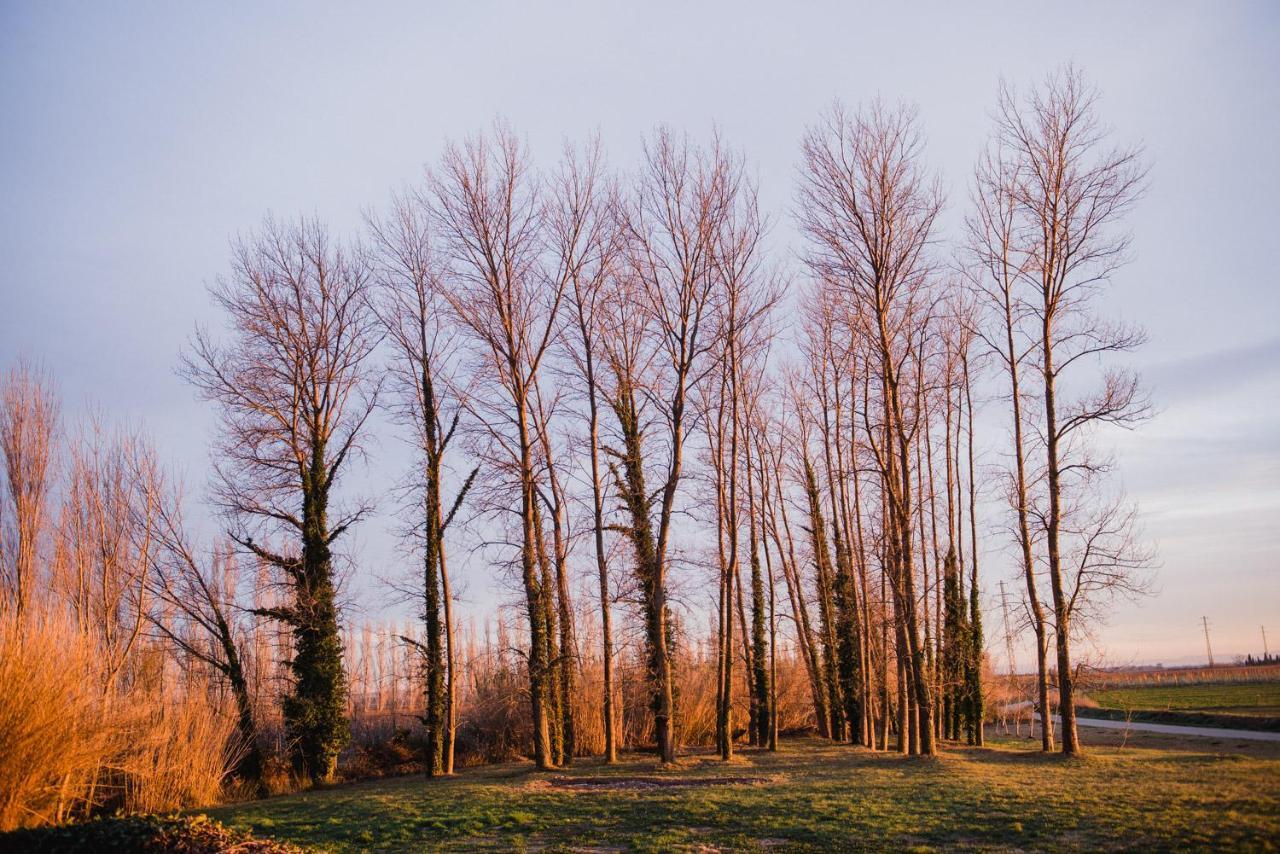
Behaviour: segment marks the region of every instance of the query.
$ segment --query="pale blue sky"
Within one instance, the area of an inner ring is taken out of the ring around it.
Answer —
[[[1274,256],[1280,222],[1280,7],[1273,3],[913,4],[915,15],[891,11],[896,4],[726,3],[84,4],[5,2],[0,16],[0,365],[26,352],[54,369],[73,415],[89,400],[145,423],[197,488],[203,479],[209,413],[172,373],[177,354],[197,320],[212,317],[204,285],[226,269],[228,238],[257,224],[265,212],[318,214],[341,232],[355,233],[362,209],[379,204],[438,155],[442,143],[505,115],[547,163],[565,136],[578,139],[598,129],[615,163],[628,166],[652,125],[666,121],[704,136],[715,123],[753,165],[781,248],[793,242],[788,215],[799,136],[831,99],[902,98],[919,104],[933,162],[949,190],[948,228],[964,210],[968,172],[986,132],[998,78],[1028,83],[1064,61],[1077,62],[1103,91],[1102,111],[1123,141],[1144,143],[1151,166],[1151,190],[1132,217],[1137,259],[1117,280],[1114,308],[1149,329],[1151,340],[1134,361],[1149,379],[1160,416],[1119,443],[1124,484],[1141,505],[1162,557],[1158,596],[1118,609],[1098,638],[1114,660],[1179,660],[1203,655],[1197,620],[1207,614],[1221,656],[1258,649],[1263,622],[1280,643],[1280,300]],[[393,560],[385,518],[368,524],[355,545],[372,573]],[[401,452],[389,438],[366,481],[378,484]],[[481,567],[471,567],[471,595],[480,600],[489,581]]]

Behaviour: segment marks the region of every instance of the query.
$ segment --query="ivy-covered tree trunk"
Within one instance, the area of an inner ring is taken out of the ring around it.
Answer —
[[[533,525],[541,594],[540,605],[542,609],[545,629],[542,635],[544,667],[545,691],[547,698],[547,712],[550,756],[554,765],[562,765],[565,759],[564,726],[564,706],[568,699],[563,692],[563,684],[559,677],[562,662],[560,658],[558,614],[555,599],[556,588],[552,564],[547,552],[541,507],[540,502],[535,502],[533,509]]]
[[[772,725],[770,699],[769,648],[766,634],[767,630],[766,605],[761,564],[753,517],[751,527],[750,557],[752,596],[752,706],[755,711],[754,722],[755,730],[752,734],[752,743],[757,746],[767,746]]]
[[[752,636],[750,630],[750,622],[747,617],[744,592],[746,588],[741,577],[735,578],[736,595],[735,602],[738,613],[738,620],[743,629],[740,636],[744,668],[744,674],[747,686],[748,712],[747,732],[749,744],[755,745],[754,739],[757,732],[758,707],[756,701],[757,697],[754,690],[755,666]]]
[[[843,705],[838,678],[837,619],[833,598],[831,561],[825,536],[825,523],[815,473],[812,465],[806,455],[804,462],[805,487],[809,513],[809,528],[812,541],[817,580],[817,588],[821,628],[823,680],[826,694],[826,707],[829,715],[828,728],[831,738],[841,740],[843,733]]]
[[[953,740],[958,739],[966,716],[966,688],[968,669],[969,648],[966,609],[960,582],[956,553],[953,548],[948,550],[944,562],[944,613],[942,666],[944,691],[943,700],[944,737]]]
[[[833,594],[837,623],[839,684],[846,730],[845,737],[855,745],[861,742],[863,716],[859,661],[861,656],[856,592],[854,575],[849,566],[849,558],[847,550],[837,546],[838,564]],[[834,536],[840,536],[837,529]]]
[[[674,696],[672,687],[668,617],[663,572],[649,509],[649,498],[643,468],[643,435],[634,391],[621,375],[618,388],[611,402],[619,427],[623,444],[619,466],[610,464],[628,522],[623,530],[635,549],[635,569],[641,590],[646,642],[646,659],[658,752],[663,761],[672,761],[674,757]]]
[[[215,623],[218,635],[218,641],[223,650],[225,665],[221,668],[228,679],[237,708],[237,730],[243,749],[235,769],[235,775],[254,786],[260,795],[266,794],[263,778],[264,763],[262,750],[259,744],[256,719],[242,660],[235,641],[235,634],[219,610]]]
[[[427,776],[435,776],[444,772],[446,721],[445,670],[439,574],[440,515],[437,496],[429,486],[425,509],[426,525],[423,562],[424,618],[426,637],[423,666],[425,673],[425,708],[423,718],[425,733],[425,772]],[[429,465],[428,482],[438,484],[439,473],[429,471],[433,467]]]
[[[870,604],[871,600],[867,565],[870,558],[867,549],[867,542],[864,532],[860,469],[856,463],[856,443],[855,452],[850,455],[854,461],[852,470],[854,532],[859,558],[855,565],[857,577],[852,580],[857,592],[857,609],[860,616],[860,645],[859,656],[862,717],[862,744],[872,749],[876,747],[874,710],[875,702],[873,683],[876,670],[874,663],[875,639]],[[888,653],[882,649],[882,654]]]
[[[970,562],[968,649],[968,677],[966,681],[970,722],[970,743],[979,746],[984,745],[983,719],[985,715],[982,680],[983,633],[978,581],[979,577],[976,508],[976,488],[974,446],[974,410],[967,352],[962,358],[962,370],[968,427],[967,444],[969,476]]]
[[[826,690],[823,680],[821,663],[818,656],[818,644],[815,638],[803,589],[795,577],[796,567],[793,555],[783,555],[781,545],[775,534],[775,544],[779,553],[787,595],[796,621],[798,642],[808,678],[816,723],[820,737],[830,737]],[[790,537],[788,533],[787,544],[790,549]]]
[[[563,699],[560,711],[561,719],[561,764],[568,765],[572,763],[576,748],[576,728],[573,704],[576,689],[575,668],[575,639],[573,614],[567,575],[567,554],[560,551],[561,544],[557,542],[556,574],[557,578],[557,595],[559,638],[559,690]],[[557,531],[557,540],[561,536]]]
[[[327,501],[322,467],[314,463],[302,472],[303,496],[303,546],[301,559],[288,559],[254,548],[257,552],[288,573],[294,587],[295,605],[264,613],[288,623],[294,636],[294,657],[289,663],[293,679],[292,693],[283,700],[284,724],[294,772],[316,782],[332,779],[338,755],[350,738],[346,717],[346,687],[332,579],[325,510]],[[314,458],[323,459],[322,449]]]
[[[291,620],[294,638],[294,656],[290,664],[294,680],[293,693],[283,701],[286,735],[290,743],[295,771],[318,783],[333,779],[339,754],[350,740],[347,712],[347,690],[333,579],[327,520],[328,484],[324,462],[324,447],[313,450],[313,461],[303,478],[303,552],[301,564],[294,576],[297,597]]]
[[[527,662],[535,765],[540,771],[554,768],[556,760],[551,741],[551,697],[549,689],[550,665],[548,641],[549,631],[546,599],[550,595],[543,576],[539,552],[541,538],[537,499],[534,485],[532,439],[529,428],[527,399],[518,395],[515,401],[520,458],[522,542],[521,555],[521,573],[526,599],[526,615],[530,630]]]
[[[796,623],[797,637],[809,680],[815,718],[820,736],[829,738],[829,718],[826,704],[827,700],[818,653],[818,645],[812,625],[805,593],[799,577],[799,564],[797,560],[785,501],[782,497],[781,474],[776,455],[771,454],[774,464],[771,468],[770,477],[774,485],[774,501],[764,501],[768,521],[766,528],[773,540],[783,573],[784,583]],[[783,532],[779,532],[779,517],[781,517]]]
[[[983,720],[985,713],[981,682],[982,642],[981,614],[978,606],[976,589],[971,582],[970,589],[970,610],[966,636],[966,663],[965,684],[967,728],[969,744],[980,746],[984,743]]]
[[[726,479],[723,475],[723,406],[719,411],[719,430],[709,434],[714,450],[716,473],[715,480],[718,559],[717,646],[716,747],[721,760],[729,760],[733,757],[732,704],[733,670],[734,658],[732,649],[734,630],[733,603],[737,553],[736,538],[730,533]]]

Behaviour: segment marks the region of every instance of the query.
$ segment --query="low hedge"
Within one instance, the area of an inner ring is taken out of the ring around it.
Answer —
[[[17,830],[0,835],[0,854],[11,852],[30,852],[34,854],[61,854],[65,852],[173,852],[177,854],[215,854],[232,850],[249,854],[302,854],[307,850],[293,845],[255,838],[246,833],[230,829],[204,815],[180,816],[133,815],[129,816],[104,818],[58,826]]]

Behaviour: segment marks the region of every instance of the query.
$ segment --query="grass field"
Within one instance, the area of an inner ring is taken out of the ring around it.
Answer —
[[[1101,708],[1118,710],[1187,711],[1254,716],[1280,716],[1280,681],[1269,682],[1129,687],[1090,691],[1089,695]]]
[[[400,778],[349,785],[209,810],[211,817],[261,836],[337,851],[390,850],[589,850],[593,851],[746,850],[818,851],[879,849],[1132,850],[1204,848],[1272,851],[1280,834],[1280,745],[1136,736],[1123,747],[1112,736],[1090,733],[1091,755],[1079,761],[1040,755],[1027,740],[999,739],[987,749],[958,748],[933,761],[878,754],[811,739],[786,742],[780,753],[748,752],[728,766],[709,757],[690,757],[676,770],[660,770],[646,757],[631,757],[611,768],[587,759],[566,773],[534,774],[526,763],[467,769],[451,780]]]

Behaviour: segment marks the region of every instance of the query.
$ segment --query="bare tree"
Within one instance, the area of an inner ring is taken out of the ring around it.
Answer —
[[[453,773],[456,709],[454,630],[444,534],[479,471],[475,467],[447,508],[444,492],[446,457],[458,426],[461,410],[456,372],[456,347],[451,345],[452,326],[446,322],[447,308],[442,297],[439,264],[430,242],[428,201],[421,193],[395,197],[385,219],[370,217],[368,223],[378,255],[378,279],[382,292],[375,308],[395,351],[391,375],[396,388],[394,414],[412,432],[419,466],[410,480],[413,505],[411,535],[422,551],[421,600],[426,642],[402,638],[421,653],[425,678],[425,768],[428,776]]]
[[[1138,330],[1101,319],[1094,309],[1095,296],[1128,256],[1129,236],[1115,227],[1140,194],[1146,173],[1137,149],[1106,149],[1106,133],[1096,116],[1097,92],[1088,87],[1079,71],[1069,67],[1048,77],[1021,102],[1008,85],[1001,88],[996,121],[997,143],[1013,165],[1007,172],[1018,219],[1018,234],[1027,259],[1023,278],[1042,388],[1046,507],[1043,511],[1047,567],[1053,600],[1063,753],[1080,753],[1075,714],[1074,677],[1070,652],[1072,595],[1063,555],[1065,497],[1088,495],[1091,476],[1100,470],[1082,446],[1086,431],[1099,424],[1131,425],[1148,411],[1135,376],[1111,368],[1096,391],[1071,402],[1060,398],[1059,380],[1075,365],[1134,348],[1144,337]]]
[[[603,671],[602,708],[606,763],[617,760],[613,638],[605,532],[605,490],[602,476],[600,434],[602,347],[603,302],[612,277],[618,276],[623,244],[619,225],[620,203],[616,187],[605,177],[602,151],[598,140],[593,140],[582,153],[568,147],[554,186],[555,203],[549,221],[551,240],[570,282],[573,336],[567,348],[582,385],[587,407],[587,440],[590,471],[592,531],[600,598]]]
[[[719,561],[717,719],[717,742],[723,759],[732,754],[733,603],[739,603],[749,700],[749,734],[752,745],[766,744],[770,732],[768,654],[763,576],[753,492],[751,420],[756,402],[763,391],[764,355],[772,330],[767,327],[768,314],[777,299],[771,273],[764,263],[762,242],[766,226],[759,212],[754,188],[745,181],[716,238],[714,271],[719,280],[713,313],[715,347],[704,381],[697,386],[699,414],[707,436],[715,495]],[[741,601],[741,538],[744,526],[748,529],[751,581],[752,614],[750,634]]]
[[[914,360],[920,358],[919,338],[932,303],[928,249],[942,201],[936,182],[926,177],[920,165],[922,143],[913,110],[875,105],[855,116],[847,116],[838,106],[804,138],[797,219],[812,248],[805,259],[817,278],[835,283],[849,302],[851,315],[867,345],[883,408],[881,430],[868,430],[868,444],[877,461],[889,512],[889,563],[907,666],[919,720],[920,752],[934,753],[933,698],[918,622],[918,603],[914,574],[912,450],[919,413],[911,411]]]
[[[840,291],[830,282],[818,281],[807,297],[802,347],[809,365],[805,387],[806,403],[796,403],[816,429],[822,453],[814,453],[814,487],[826,485],[812,496],[815,502],[827,501],[828,512],[812,516],[814,522],[825,521],[829,532],[819,527],[821,538],[830,564],[824,572],[819,563],[819,592],[834,624],[831,635],[833,661],[828,690],[834,706],[830,726],[833,739],[862,741],[864,674],[862,667],[863,631],[858,604],[859,578],[865,571],[865,560],[854,523],[857,513],[852,511],[849,484],[858,469],[854,394],[858,369],[866,370],[857,353],[857,330],[846,321],[847,306]]]
[[[772,683],[768,666],[770,647],[766,630],[766,606],[751,461],[753,456],[752,425],[753,415],[764,393],[765,360],[772,333],[769,314],[778,301],[779,290],[764,260],[763,240],[767,225],[759,212],[756,189],[744,180],[718,234],[715,249],[715,269],[721,285],[717,297],[717,327],[715,339],[720,347],[719,358],[727,383],[722,384],[727,393],[730,426],[728,510],[731,541],[731,572],[737,574],[737,540],[740,535],[738,519],[745,491],[752,608],[748,681],[750,696],[750,740],[755,746],[767,746],[773,728],[770,701]],[[725,685],[723,702],[727,710],[729,702],[729,684]],[[726,726],[725,738],[732,737]],[[732,646],[726,638],[726,651]]]
[[[678,490],[684,470],[684,446],[695,414],[690,394],[707,367],[703,364],[714,347],[713,302],[717,294],[716,244],[741,182],[741,163],[722,149],[718,141],[704,153],[666,129],[659,129],[648,142],[627,220],[633,304],[628,310],[642,312],[655,354],[651,364],[657,375],[651,378],[618,377],[618,388],[638,405],[640,392],[650,396],[663,428],[663,460],[657,464],[656,518],[651,516],[651,497],[644,485],[644,464],[650,451],[644,451],[639,406],[623,413],[614,405],[624,437],[624,481],[618,485],[628,517],[627,531],[636,549],[636,572],[644,600],[647,652],[659,757],[665,762],[674,762],[676,751],[673,711],[673,684],[669,649],[668,556]]]
[[[236,706],[239,747],[236,775],[266,794],[262,778],[263,760],[246,658],[241,641],[245,635],[238,595],[240,569],[232,543],[227,542],[202,553],[185,524],[180,487],[167,482],[162,473],[150,471],[144,459],[134,472],[137,479],[149,492],[145,506],[135,509],[134,524],[154,527],[156,543],[146,584],[154,604],[147,615],[154,634],[165,640],[179,663],[199,662],[221,676],[231,691]],[[149,516],[138,516],[138,510],[149,511]]]
[[[976,370],[972,345],[976,326],[973,304],[963,299],[963,292],[956,302],[955,319],[959,341],[960,382],[966,419],[965,425],[968,487],[970,548],[969,553],[969,606],[965,656],[965,709],[968,720],[967,730],[970,744],[981,746],[985,743],[983,720],[985,715],[982,681],[982,667],[984,647],[979,581],[979,551],[977,527],[977,498],[975,449],[973,387]]]
[[[303,221],[290,225],[268,219],[258,233],[234,244],[232,277],[220,279],[210,292],[230,323],[230,339],[220,345],[207,330],[198,330],[184,362],[184,374],[219,410],[223,426],[215,451],[214,497],[232,520],[234,541],[285,573],[293,588],[292,603],[263,611],[293,629],[294,653],[290,666],[295,684],[283,707],[296,770],[317,781],[332,778],[338,753],[349,738],[346,690],[333,564],[333,542],[369,511],[365,504],[334,513],[333,492],[350,459],[359,452],[366,421],[376,403],[378,384],[370,377],[368,359],[381,334],[370,306],[370,268],[360,251],[339,248],[318,221]]]
[[[147,439],[135,431],[111,430],[98,415],[92,415],[71,447],[58,522],[51,587],[58,592],[83,631],[97,638],[102,656],[103,692],[108,694],[130,667],[150,609],[149,573],[157,550],[157,468],[154,452]]]
[[[733,418],[733,397],[730,387],[730,373],[722,356],[717,359],[713,372],[696,387],[700,417],[705,431],[710,474],[713,486],[717,549],[716,660],[716,742],[722,760],[731,758],[733,750],[732,698],[734,657],[733,652],[734,621],[733,604],[738,578],[740,525],[737,495],[738,470],[736,449],[739,431],[737,419]],[[744,647],[744,655],[750,654],[750,647]],[[754,719],[755,707],[753,703],[751,710]]]
[[[844,701],[839,679],[839,648],[838,619],[835,602],[835,575],[827,533],[828,529],[817,472],[810,452],[810,427],[814,418],[809,406],[802,400],[809,391],[793,381],[790,394],[799,417],[798,441],[802,468],[801,484],[806,501],[807,518],[815,580],[815,594],[818,601],[822,680],[825,708],[827,712],[826,731],[833,740],[840,740],[844,729]],[[819,364],[813,358],[823,359],[820,352],[810,353],[811,370]]]
[[[34,589],[39,583],[39,550],[46,523],[46,506],[54,475],[54,453],[59,427],[59,404],[50,379],[45,372],[24,361],[20,361],[0,378],[0,451],[3,455],[11,531],[0,530],[0,577],[4,585],[0,592],[0,607],[8,605],[20,618]]]
[[[549,607],[553,593],[539,573],[541,532],[537,472],[540,449],[534,410],[537,378],[561,329],[560,309],[569,278],[546,270],[543,225],[545,213],[540,188],[529,167],[527,152],[510,129],[499,125],[490,137],[477,137],[447,148],[438,171],[431,174],[432,214],[443,244],[445,287],[440,290],[457,325],[469,335],[476,358],[477,382],[489,383],[496,394],[486,399],[474,398],[469,402],[501,456],[508,458],[519,497],[520,567],[530,631],[528,662],[536,764],[543,770],[554,766],[549,715],[555,663],[548,655]]]
[[[1050,719],[1048,647],[1051,633],[1037,584],[1030,516],[1030,484],[1027,468],[1028,440],[1025,429],[1023,372],[1035,348],[1020,335],[1028,310],[1018,294],[1032,256],[1023,249],[1019,227],[1019,203],[1014,193],[1019,182],[1012,174],[1019,166],[996,145],[984,152],[975,171],[972,212],[966,220],[965,265],[972,286],[988,316],[988,321],[974,326],[990,352],[998,355],[1009,383],[1010,416],[1013,465],[1007,493],[1016,521],[1015,533],[1027,595],[1028,611],[1036,640],[1037,662],[1037,701],[1041,716],[1042,751],[1054,750],[1054,729]]]

